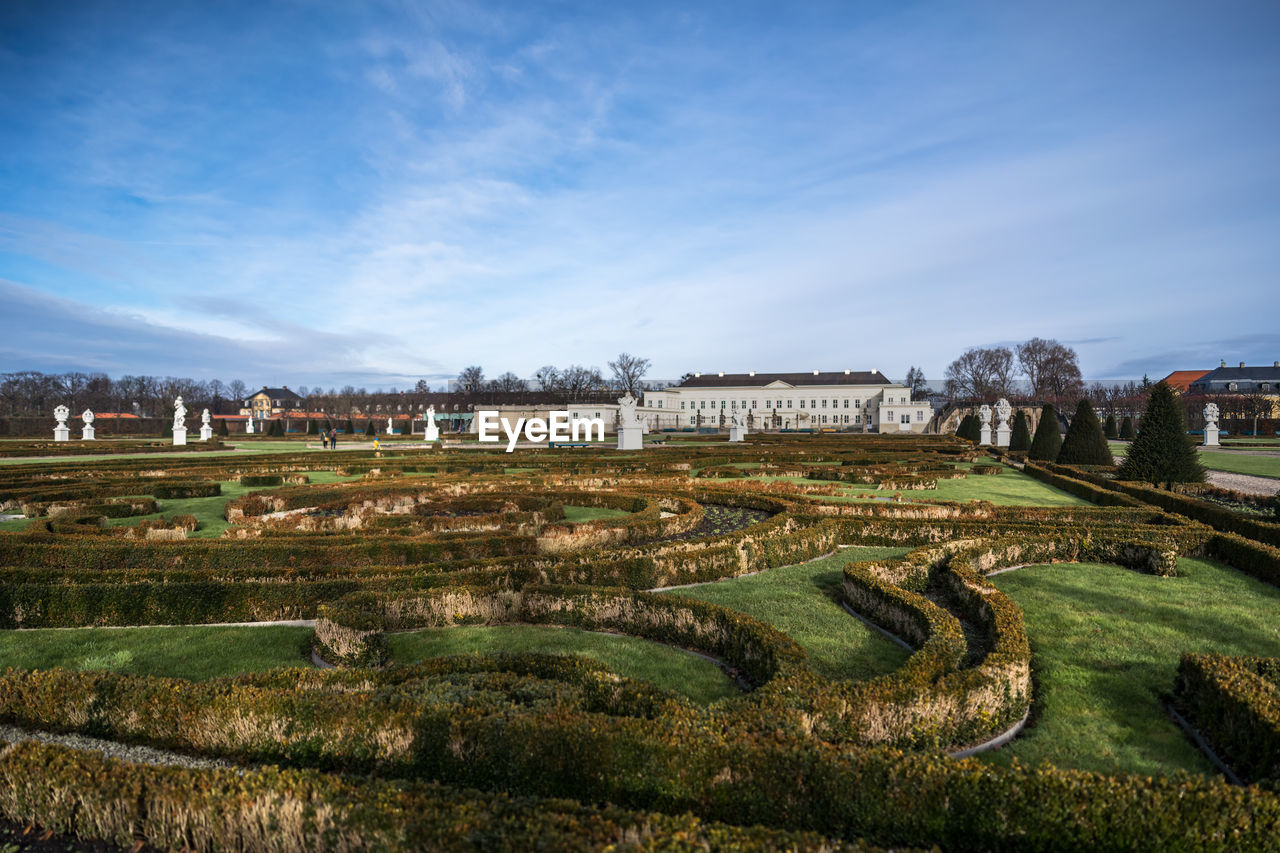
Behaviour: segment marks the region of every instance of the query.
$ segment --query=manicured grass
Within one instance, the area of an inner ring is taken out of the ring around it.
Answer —
[[[851,547],[819,560],[771,570],[755,575],[671,590],[665,594],[701,600],[725,606],[773,625],[790,636],[805,649],[816,672],[833,679],[865,679],[893,671],[902,665],[910,655],[907,651],[848,613],[837,602],[834,595],[842,581],[841,569],[845,563],[861,559],[876,559],[908,553],[908,548]]]
[[[938,481],[936,490],[925,492],[903,492],[904,499],[927,498],[955,501],[984,500],[996,505],[1010,506],[1014,505],[1044,507],[1063,506],[1089,506],[1088,502],[1037,480],[1005,464],[1001,473],[993,475],[968,475],[963,479],[947,479]],[[1001,464],[989,459],[978,460],[988,464]]]
[[[204,679],[287,666],[310,666],[302,651],[312,632],[310,628],[291,626],[240,627],[191,626],[175,627],[49,629],[0,631],[0,668],[46,669],[58,667],[74,670],[107,670],[132,674]]]
[[[632,514],[624,510],[601,507],[590,507],[568,505],[564,506],[565,521],[572,523],[585,522],[597,520],[624,517]]]
[[[387,638],[393,662],[408,664],[434,657],[466,653],[523,652],[583,656],[598,660],[624,676],[642,680],[684,694],[694,701],[705,704],[740,694],[736,686],[716,663],[686,651],[635,637],[589,632],[577,629],[546,626],[509,625],[505,626],[466,626],[390,634]]]
[[[1199,454],[1200,460],[1206,467],[1213,470],[1275,478],[1280,478],[1280,454],[1273,456],[1260,456],[1228,451],[1209,451],[1201,450]]]
[[[1166,773],[1181,769],[1210,774],[1212,767],[1161,710],[1158,695],[1171,691],[1180,653],[1188,651],[1280,656],[1280,591],[1224,566],[1205,560],[1180,559],[1181,578],[1161,578],[1103,564],[1064,564],[1031,567],[997,575],[990,580],[1023,608],[1038,681],[1038,722],[1007,747],[988,755],[987,760],[1006,765],[1014,757],[1030,765],[1045,761],[1061,766],[1105,772]]]

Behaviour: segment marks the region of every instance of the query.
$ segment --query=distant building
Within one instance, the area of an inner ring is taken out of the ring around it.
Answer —
[[[1214,395],[1223,394],[1260,394],[1266,396],[1273,396],[1280,392],[1280,362],[1275,362],[1271,367],[1251,367],[1242,362],[1236,367],[1227,367],[1224,361],[1220,367],[1206,373],[1188,385],[1193,393]]]
[[[1206,376],[1211,371],[1205,370],[1179,370],[1171,373],[1162,380],[1178,393],[1183,394],[1188,393],[1191,384]]]
[[[932,406],[926,401],[912,400],[909,389],[890,380],[877,370],[824,372],[815,370],[809,373],[695,374],[678,385],[661,390],[644,392],[644,408],[648,411],[662,410],[662,419],[683,427],[724,425],[733,411],[745,411],[756,429],[844,429],[886,432],[923,432],[932,417]]]
[[[257,418],[265,418],[303,407],[304,403],[303,399],[294,392],[285,387],[271,388],[264,386],[261,390],[244,401],[244,406],[240,411],[241,416],[251,416]]]

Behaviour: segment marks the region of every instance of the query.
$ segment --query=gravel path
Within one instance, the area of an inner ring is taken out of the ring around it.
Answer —
[[[35,741],[57,744],[80,750],[99,751],[106,757],[115,758],[131,763],[164,766],[178,766],[192,768],[228,768],[237,766],[225,760],[199,758],[145,746],[131,745],[74,734],[58,734],[29,730],[7,725],[0,725],[0,741],[6,742]]]
[[[1208,480],[1212,485],[1248,494],[1266,496],[1280,494],[1280,480],[1273,478],[1209,470],[1207,474]]]

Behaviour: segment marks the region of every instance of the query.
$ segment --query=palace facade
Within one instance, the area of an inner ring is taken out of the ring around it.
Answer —
[[[824,372],[815,370],[809,373],[696,374],[677,385],[660,390],[643,392],[645,413],[660,413],[659,422],[686,427],[725,425],[735,410],[748,414],[753,429],[843,429],[885,432],[923,432],[932,417],[932,407],[927,401],[912,401],[909,389],[890,380],[877,370]]]

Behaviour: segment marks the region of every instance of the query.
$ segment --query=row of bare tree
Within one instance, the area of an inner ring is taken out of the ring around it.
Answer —
[[[0,412],[7,416],[49,415],[57,405],[66,405],[76,414],[86,409],[104,412],[119,412],[146,417],[171,417],[174,399],[181,394],[189,410],[209,409],[215,412],[239,408],[249,389],[239,379],[226,384],[217,379],[205,382],[179,377],[138,376],[126,375],[114,380],[105,374],[76,372],[49,374],[31,371],[0,374]]]
[[[1003,346],[970,348],[948,366],[945,375],[945,394],[952,399],[993,399],[1001,397],[1060,403],[1079,400],[1084,394],[1084,384],[1075,350],[1054,340],[1047,340],[1036,337],[1018,345],[1013,349]],[[1024,390],[1018,391],[1014,383],[1021,377],[1027,381]]]

